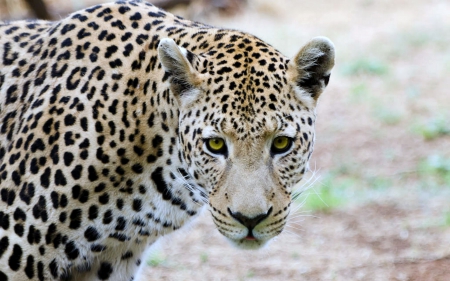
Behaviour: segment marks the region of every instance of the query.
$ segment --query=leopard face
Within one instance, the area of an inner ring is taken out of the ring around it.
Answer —
[[[277,52],[268,50],[266,45],[255,38],[242,37],[236,35],[228,47],[230,51],[219,51],[197,56],[177,46],[169,39],[160,42],[159,54],[165,68],[172,76],[171,80],[173,92],[178,94],[180,107],[179,138],[183,157],[196,181],[207,190],[211,215],[219,231],[238,247],[253,249],[260,247],[283,230],[290,210],[292,189],[302,178],[313,150],[314,140],[315,106],[318,97],[328,82],[330,71],[334,63],[333,43],[324,38],[316,38],[303,48],[292,61]]]

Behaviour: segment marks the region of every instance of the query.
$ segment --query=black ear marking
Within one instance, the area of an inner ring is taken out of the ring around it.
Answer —
[[[327,86],[329,82],[331,74],[324,76],[325,87],[326,86]]]
[[[186,49],[187,55],[186,53],[186,57],[190,64],[192,65],[192,64],[194,60],[195,55],[191,52],[187,50]]]
[[[329,82],[331,69],[333,68],[334,64],[335,53],[333,44],[329,39],[322,37],[316,37],[304,46],[296,56],[293,61],[297,70],[296,83],[298,87],[310,94],[310,96],[316,100],[320,95]]]
[[[172,85],[172,91],[180,96],[184,96],[182,95],[187,92],[191,89],[193,88],[192,85],[176,76],[170,74],[171,76],[170,80]]]
[[[193,89],[196,89],[199,83],[198,74],[192,65],[196,55],[189,51],[183,48],[180,48],[171,38],[165,38],[160,41],[158,48],[158,55],[165,72],[165,78],[170,80],[171,90],[181,101],[186,96],[190,96],[190,100],[192,100]]]

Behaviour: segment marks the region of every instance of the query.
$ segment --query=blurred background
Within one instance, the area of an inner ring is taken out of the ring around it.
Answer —
[[[337,60],[329,86],[321,98],[318,106],[317,139],[310,172],[297,188],[304,191],[296,202],[289,226],[271,245],[258,252],[235,250],[215,229],[207,213],[196,223],[163,239],[146,260],[147,266],[144,272],[146,280],[450,280],[450,78],[450,0],[344,0],[338,1],[316,0],[157,0],[149,1],[187,18],[218,26],[242,30],[256,35],[291,57],[311,38],[320,35],[329,37],[336,44]],[[0,19],[9,20],[40,17],[56,20],[77,9],[107,1],[89,0],[44,0],[38,1],[0,0]]]

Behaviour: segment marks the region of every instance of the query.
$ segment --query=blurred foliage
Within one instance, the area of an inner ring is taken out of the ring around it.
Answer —
[[[434,154],[429,156],[423,161],[419,164],[419,170],[421,173],[430,174],[436,175],[441,177],[444,179],[450,184],[450,159],[438,154]]]
[[[156,251],[151,253],[150,253],[147,259],[147,265],[154,267],[166,264],[167,263],[167,259],[165,257],[161,252]]]
[[[251,278],[255,277],[255,271],[251,270],[249,270],[246,275],[246,278]]]
[[[444,213],[444,226],[449,227],[450,227],[450,211],[448,211]]]
[[[201,262],[204,263],[208,262],[208,254],[206,253],[201,253],[200,258]]]
[[[432,140],[442,136],[450,135],[450,119],[443,115],[439,115],[441,116],[434,117],[428,120],[427,122],[413,125],[413,131],[422,136],[426,140]]]
[[[350,187],[355,185],[356,181],[350,178],[344,179],[340,179],[333,173],[327,173],[323,178],[318,180],[312,187],[305,191],[302,195],[298,197],[296,203],[300,204],[303,210],[312,211],[316,211],[327,212],[345,203],[346,201],[346,197],[345,190]]]

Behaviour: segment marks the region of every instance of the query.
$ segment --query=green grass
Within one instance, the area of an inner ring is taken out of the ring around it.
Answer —
[[[441,155],[435,154],[434,155],[430,155],[425,161],[423,167],[424,169],[438,173],[444,175],[450,173],[450,158],[447,158]]]
[[[391,176],[378,176],[368,173],[362,165],[342,162],[336,169],[327,172],[320,175],[312,187],[306,190],[293,201],[298,205],[300,205],[302,210],[306,211],[329,212],[335,209],[352,204],[358,205],[373,201],[377,198],[382,198],[385,194],[398,187],[403,187],[406,183],[410,188],[428,192],[430,195],[440,193],[446,190],[450,191],[450,157],[441,155],[431,155],[421,161],[413,172]],[[414,186],[410,186],[412,180],[414,180]],[[396,195],[395,191],[392,195]]]
[[[359,165],[342,163],[337,168],[321,175],[312,186],[295,199],[295,203],[302,206],[301,209],[307,211],[313,211],[328,212],[334,209],[351,204],[358,204],[373,200],[374,196],[378,196],[386,192],[389,188],[393,186],[394,182],[392,178],[369,175],[365,174],[365,170]]]
[[[412,130],[421,135],[426,140],[432,140],[442,136],[449,135],[450,135],[450,125],[449,118],[445,116],[441,115],[442,116],[437,116],[428,120],[426,123],[418,124],[414,125]]]
[[[373,176],[374,177],[367,177],[365,181],[369,189],[376,190],[385,190],[389,188],[389,187],[393,185],[392,180],[388,178],[381,177],[377,177]]]
[[[450,212],[448,211],[444,213],[444,226],[446,227],[450,227]]]
[[[325,187],[318,190],[313,191],[309,191],[310,193],[306,199],[302,209],[314,211],[319,211],[326,212],[331,210],[342,204],[342,200],[339,198],[333,195],[329,187]]]
[[[429,156],[424,160],[419,163],[419,167],[418,169],[421,176],[426,178],[426,179],[431,177],[437,180],[437,182],[446,186],[450,188],[450,159],[438,154],[434,154]]]
[[[208,257],[207,253],[201,253],[200,258],[201,262],[204,263],[208,262]]]
[[[246,275],[247,278],[251,278],[255,277],[255,272],[253,270],[249,270]]]
[[[150,267],[155,267],[166,264],[167,262],[167,260],[161,252],[155,251],[150,254],[147,261],[147,265],[152,266]]]
[[[319,211],[326,212],[331,210],[345,203],[347,198],[345,191],[350,187],[355,185],[356,183],[353,179],[349,178],[343,179],[339,179],[332,173],[331,173],[324,176],[323,180],[319,180],[309,189],[305,191],[302,195],[297,198],[297,202],[303,205],[302,209],[310,211]]]

